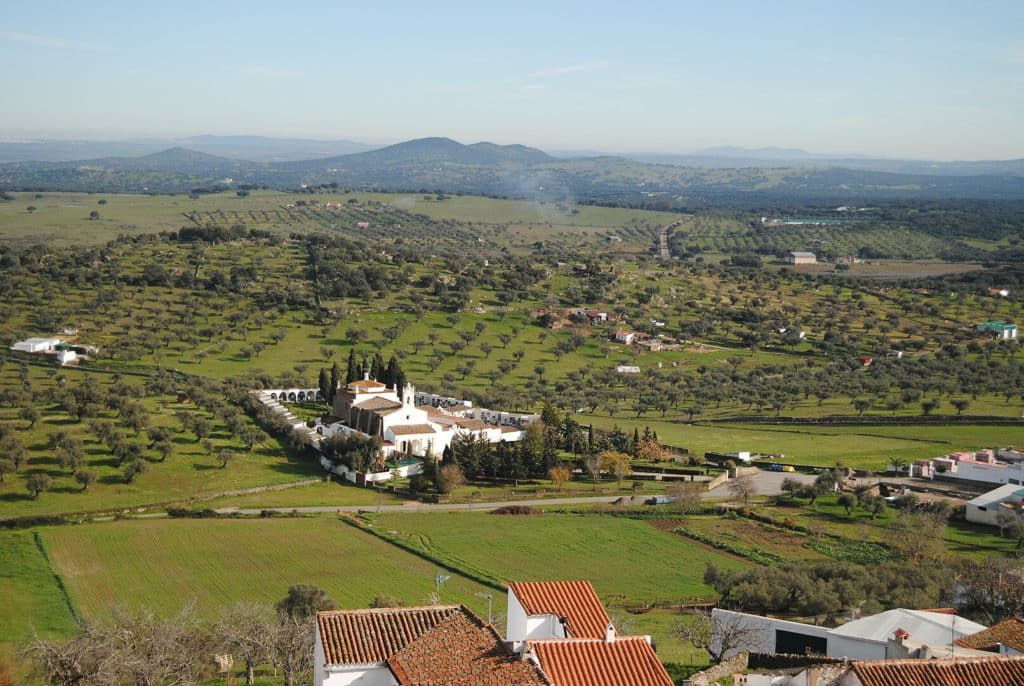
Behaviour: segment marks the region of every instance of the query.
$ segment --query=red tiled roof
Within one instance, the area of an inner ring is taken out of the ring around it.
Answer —
[[[478,419],[457,419],[456,423],[459,427],[468,431],[480,431],[491,427],[485,421]]]
[[[989,657],[965,657],[946,659],[916,659],[861,661],[853,661],[853,670],[863,686],[1024,686],[1024,656],[993,656]]]
[[[551,614],[567,620],[566,625],[570,638],[597,638],[604,639],[606,628],[610,621],[606,611],[589,581],[552,581],[550,582],[514,582],[509,584],[509,588],[520,602],[528,615],[538,615]]]
[[[346,385],[351,387],[366,388],[386,388],[386,384],[373,380],[367,380],[357,380],[352,382]]]
[[[988,650],[995,649],[997,644],[1004,645],[1020,652],[1024,652],[1024,620],[1017,618],[1009,618],[980,632],[959,638],[956,643],[963,647],[979,650]]]
[[[382,397],[373,397],[354,404],[353,406],[360,409],[372,411],[376,410],[393,409],[402,408],[402,403]]]
[[[416,424],[414,425],[397,425],[388,428],[396,435],[407,435],[430,434],[437,433],[432,426],[428,424]]]
[[[449,617],[460,612],[460,606],[429,606],[431,607],[397,608],[318,612],[317,616],[318,632],[327,664],[375,664],[385,662],[394,654]]]
[[[551,684],[534,663],[510,652],[492,626],[487,625],[469,610],[461,607],[461,612],[453,614],[422,635],[388,660],[388,665],[401,686],[547,686]]]
[[[602,639],[528,641],[528,646],[538,660],[545,675],[557,686],[673,686],[673,682],[645,637],[623,637],[607,643]]]

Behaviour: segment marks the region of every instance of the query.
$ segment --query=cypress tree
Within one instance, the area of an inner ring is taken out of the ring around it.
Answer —
[[[341,371],[337,362],[334,362],[330,371],[330,395],[325,394],[325,398],[329,403],[332,402],[335,391],[339,388]]]
[[[375,380],[381,377],[385,369],[385,364],[379,351],[374,355],[370,369],[370,378]]]
[[[350,352],[348,358],[346,377],[346,385],[359,379],[359,371],[357,366],[354,348],[350,348]]]
[[[333,397],[333,393],[331,391],[331,382],[329,374],[325,368],[321,368],[318,380],[318,387],[324,399],[327,403],[330,403]]]

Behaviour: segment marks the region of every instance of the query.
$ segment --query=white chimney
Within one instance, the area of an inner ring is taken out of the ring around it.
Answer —
[[[615,640],[615,627],[610,623],[606,626],[605,637],[605,643],[613,643]]]

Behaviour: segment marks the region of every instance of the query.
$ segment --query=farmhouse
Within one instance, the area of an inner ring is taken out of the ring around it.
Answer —
[[[384,458],[398,454],[431,458],[438,457],[457,435],[470,435],[491,443],[521,440],[525,434],[525,429],[538,416],[498,412],[472,407],[471,403],[451,398],[418,394],[413,385],[407,383],[400,396],[397,390],[367,376],[363,379],[352,382],[337,391],[333,400],[333,419],[317,426],[317,433],[325,437],[339,434],[379,438]]]
[[[745,613],[714,609],[712,613],[712,651],[726,658],[744,652],[803,654],[810,653],[857,660],[871,660],[891,658],[926,657],[942,653],[964,655],[973,654],[972,650],[952,643],[956,639],[984,631],[984,626],[944,611],[895,609],[851,621],[834,629]]]
[[[33,337],[13,344],[10,349],[17,352],[40,353],[54,350],[57,345],[61,342],[58,338],[49,338]]]
[[[971,522],[993,526],[999,526],[1001,517],[1013,516],[1022,519],[1021,505],[1024,501],[1024,488],[1018,484],[1006,484],[972,499],[966,503],[965,514],[966,519]]]
[[[633,343],[637,336],[636,332],[622,329],[618,329],[614,335],[614,341],[628,345]]]
[[[815,253],[810,252],[793,251],[786,253],[785,260],[788,264],[798,265],[801,264],[814,264],[817,262]]]
[[[977,325],[977,330],[982,333],[990,335],[1001,340],[1012,340],[1018,338],[1018,329],[1015,324],[998,321],[990,321]]]

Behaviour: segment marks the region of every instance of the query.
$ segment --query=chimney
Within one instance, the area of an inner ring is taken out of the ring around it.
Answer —
[[[909,637],[909,633],[902,629],[903,628],[898,628],[893,636],[895,640],[898,645],[903,645],[904,640]]]
[[[611,644],[615,642],[615,630],[614,625],[610,623],[606,626],[605,635],[605,643]]]
[[[369,376],[370,372],[368,369],[364,371],[364,376],[363,380],[365,381],[369,381],[370,380]]]

